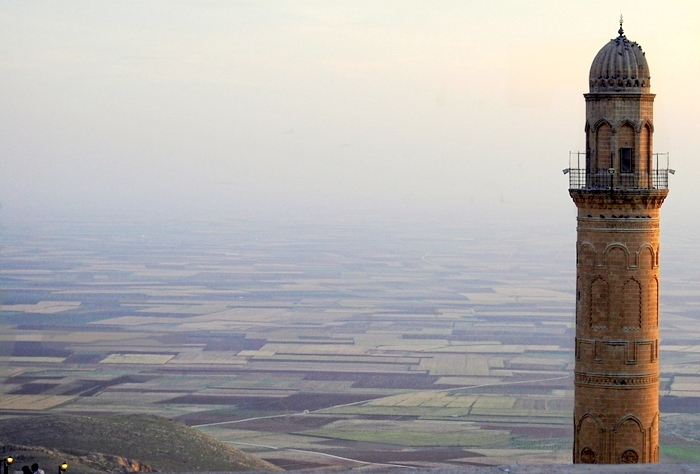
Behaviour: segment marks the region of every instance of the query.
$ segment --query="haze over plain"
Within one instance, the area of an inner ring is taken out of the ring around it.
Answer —
[[[694,192],[698,61],[697,6],[688,2],[428,2],[160,1],[147,2],[4,2],[0,7],[0,218],[3,265],[4,368],[68,368],[63,380],[43,384],[17,373],[3,384],[5,410],[26,409],[28,399],[51,404],[33,409],[179,413],[183,419],[243,447],[234,430],[287,433],[298,426],[209,426],[236,416],[337,415],[307,411],[351,408],[359,416],[403,410],[406,415],[454,416],[441,410],[454,402],[460,416],[492,415],[496,401],[512,403],[506,415],[531,417],[539,425],[564,420],[567,430],[546,432],[552,457],[544,460],[569,459],[570,369],[574,295],[575,208],[567,193],[567,152],[584,149],[584,99],[590,62],[607,40],[617,35],[619,13],[625,14],[625,33],[647,51],[656,101],[655,152],[671,152],[671,193],[662,213],[665,389],[671,397],[667,432],[698,426],[685,421],[699,399],[692,344],[700,254],[694,251],[698,195]],[[398,391],[432,389],[468,384],[464,398],[426,404],[389,398]],[[347,375],[320,375],[393,356],[404,350],[403,359]],[[329,394],[347,396],[348,386],[375,401],[350,406]],[[277,406],[268,405],[270,379],[287,391]],[[280,378],[274,372],[302,361],[307,372]],[[186,396],[161,390],[180,378],[189,381]],[[512,433],[516,449],[532,447],[533,433]],[[128,366],[136,381],[107,374],[115,364]],[[327,428],[353,442],[359,435],[341,424]],[[484,342],[510,345],[507,355],[491,355]],[[65,327],[107,334],[93,339],[72,336]],[[523,385],[523,370],[553,385]],[[339,334],[344,346],[329,356],[326,343]],[[470,364],[462,346],[451,348],[452,340],[474,345]],[[112,327],[137,340],[111,342]],[[95,371],[88,376],[68,372],[88,362]],[[298,433],[275,446],[297,450]],[[483,434],[456,444],[470,449],[485,439]],[[406,384],[404,377],[422,369],[426,378]],[[212,383],[200,366],[220,366]],[[379,424],[374,441],[395,427]],[[371,374],[401,370],[396,380]],[[296,394],[310,389],[325,395],[317,398]],[[307,440],[308,455],[322,450]],[[292,405],[298,398],[315,406]],[[231,227],[211,221],[232,219]]]
[[[590,61],[605,42],[616,35],[618,15],[624,13],[626,35],[643,46],[649,59],[656,102],[655,152],[671,152],[672,166],[680,171],[671,182],[672,193],[663,213],[665,231],[689,221],[686,211],[700,205],[692,183],[700,168],[693,156],[700,139],[694,129],[700,96],[693,83],[698,74],[700,44],[695,23],[700,7],[692,2],[478,2],[231,2],[205,1],[107,2],[4,2],[0,7],[0,165],[0,200],[6,217],[142,215],[244,217],[270,214],[298,216],[383,211],[406,215],[438,214],[488,225],[492,219],[522,215],[570,226],[575,213],[560,169],[567,167],[567,151],[583,150],[584,102]]]

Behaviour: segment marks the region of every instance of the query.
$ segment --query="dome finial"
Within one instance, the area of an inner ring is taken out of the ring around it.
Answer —
[[[622,26],[623,24],[623,16],[621,13],[620,18],[619,22],[620,26],[618,33],[621,37],[622,36],[624,35],[624,31]]]

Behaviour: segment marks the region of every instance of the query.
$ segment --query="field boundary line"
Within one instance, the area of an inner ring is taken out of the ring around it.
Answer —
[[[359,460],[357,459],[349,458],[322,452],[292,448],[278,447],[266,445],[228,441],[223,441],[226,443],[246,446],[267,448],[274,450],[283,450],[304,453],[314,454],[357,463],[369,465],[406,468],[411,469],[417,469],[416,467],[407,465],[388,463],[379,463]]]

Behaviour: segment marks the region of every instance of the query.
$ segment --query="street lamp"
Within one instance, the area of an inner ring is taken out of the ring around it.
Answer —
[[[65,462],[63,462],[58,468],[58,474],[63,474],[68,468],[68,464]]]
[[[13,463],[14,459],[10,456],[9,456],[1,460],[0,466],[1,464],[3,467],[3,474],[8,474],[9,470],[9,466]]]

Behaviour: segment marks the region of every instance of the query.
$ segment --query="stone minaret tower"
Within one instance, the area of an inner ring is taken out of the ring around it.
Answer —
[[[586,142],[585,167],[570,168],[570,194],[578,208],[577,247],[574,437],[573,463],[657,463],[659,456],[659,209],[668,193],[668,166],[661,170],[652,152],[654,94],[650,93],[650,72],[641,46],[625,37],[621,22],[618,36],[603,47],[593,60],[589,78],[590,93],[584,95],[586,103]]]

